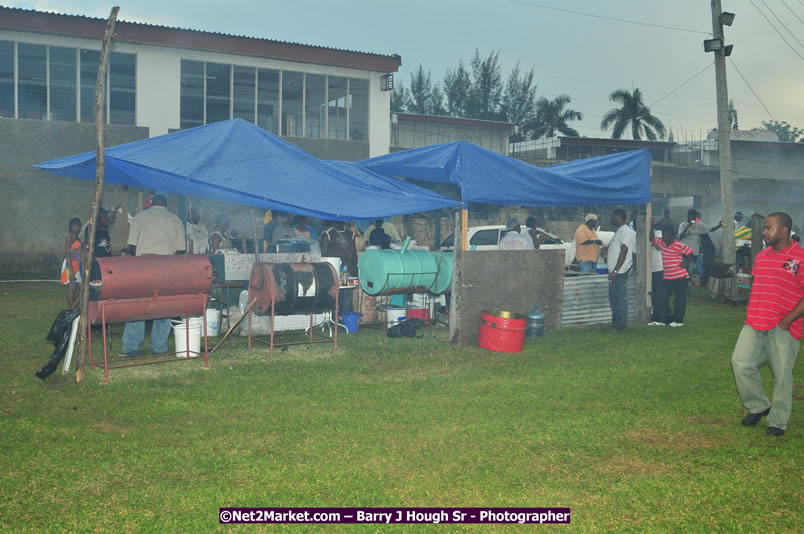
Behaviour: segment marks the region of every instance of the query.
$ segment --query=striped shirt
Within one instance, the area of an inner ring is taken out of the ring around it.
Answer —
[[[754,277],[745,323],[757,330],[765,331],[775,328],[784,317],[795,308],[804,295],[804,250],[795,243],[778,253],[771,246],[757,254],[752,273]],[[802,317],[791,324],[790,331],[794,339],[802,340]]]
[[[676,240],[669,246],[661,239],[657,237],[654,240],[654,244],[661,251],[663,267],[663,279],[668,280],[674,280],[684,278],[688,278],[687,270],[681,266],[682,258],[683,255],[690,255],[694,253],[691,248],[680,241]]]

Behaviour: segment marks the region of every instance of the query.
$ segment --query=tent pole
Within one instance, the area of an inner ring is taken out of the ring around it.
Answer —
[[[260,263],[259,253],[260,247],[258,243],[257,234],[257,228],[254,215],[254,209],[250,207],[250,216],[253,233],[254,243],[255,265]],[[247,242],[244,246],[244,253],[247,248]]]
[[[468,249],[467,244],[468,220],[468,208],[463,208],[461,214],[461,251],[465,251]]]

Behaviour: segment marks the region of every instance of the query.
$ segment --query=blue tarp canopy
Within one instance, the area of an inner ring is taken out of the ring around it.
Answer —
[[[284,140],[242,119],[234,119],[108,148],[105,153],[105,182],[258,207],[332,220],[348,220],[371,219],[457,206],[458,202],[408,183],[361,169],[353,172],[349,165],[322,161]],[[51,173],[75,178],[95,180],[96,152],[88,152],[34,165]]]
[[[493,204],[550,207],[593,205],[640,204],[650,202],[650,152],[645,149],[585,159],[543,168],[494,152],[464,141],[459,141],[402,151],[361,161],[359,165],[385,175],[456,185],[460,187],[464,204],[471,202]]]

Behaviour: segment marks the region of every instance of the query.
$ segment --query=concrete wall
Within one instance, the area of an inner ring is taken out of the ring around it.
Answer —
[[[93,182],[57,176],[32,168],[32,164],[87,151],[95,151],[95,125],[69,122],[29,120],[0,119],[0,165],[0,194],[4,208],[0,213],[0,273],[33,271],[55,274],[61,263],[68,222],[71,217],[79,217],[84,223],[88,216],[94,186]],[[128,126],[108,126],[106,130],[106,144],[110,146],[148,137],[148,129]],[[115,206],[114,186],[106,185],[103,203],[108,209]],[[112,242],[119,247],[120,229],[111,228]],[[135,192],[130,201],[132,208],[137,197]]]
[[[461,283],[460,333],[458,340],[459,346],[476,345],[479,332],[481,311],[502,310],[525,314],[533,309],[534,304],[538,304],[545,316],[545,328],[549,330],[561,328],[564,273],[563,251],[552,250],[536,251],[481,251],[467,252],[463,257]]]
[[[508,154],[510,129],[492,128],[480,126],[466,126],[440,123],[436,121],[412,120],[404,120],[401,116],[396,125],[391,124],[390,137],[390,145],[393,151],[420,147],[456,141],[467,141],[501,154]]]

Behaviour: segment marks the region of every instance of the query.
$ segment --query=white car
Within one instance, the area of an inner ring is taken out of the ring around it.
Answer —
[[[474,250],[499,250],[499,242],[507,232],[505,225],[490,225],[482,226],[468,227],[467,235],[470,249],[474,246]],[[569,266],[575,258],[575,241],[566,242],[557,236],[538,227],[537,231],[547,236],[547,240],[542,242],[539,249],[546,250],[554,250],[559,249],[565,251],[565,266]],[[449,234],[440,244],[440,250],[452,250],[454,246],[454,234]],[[598,235],[604,246],[608,245],[615,232],[597,231]]]

